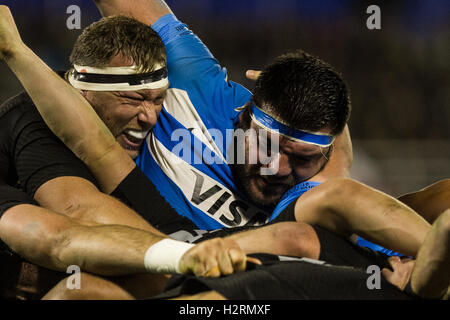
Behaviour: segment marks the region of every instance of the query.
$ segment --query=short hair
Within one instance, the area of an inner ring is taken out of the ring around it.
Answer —
[[[166,54],[164,45],[158,34],[148,26],[134,19],[123,16],[113,16],[104,18],[87,27],[78,38],[73,48],[69,61],[73,64],[92,67],[103,67],[107,65],[115,55],[121,54],[125,57],[132,59],[139,69],[140,72],[149,72],[154,71],[154,66],[159,63],[166,66]]]
[[[329,127],[333,135],[339,134],[344,128],[349,118],[351,110],[350,99],[346,85],[340,74],[328,64],[304,51],[299,50],[278,57],[269,65],[265,68],[256,82],[253,99],[258,107],[275,118],[291,127],[302,130],[317,131]]]

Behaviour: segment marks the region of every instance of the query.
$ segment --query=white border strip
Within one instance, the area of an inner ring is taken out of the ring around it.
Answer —
[[[169,85],[168,77],[155,82],[145,84],[137,85],[131,85],[127,83],[103,84],[93,83],[89,83],[75,80],[71,74],[69,74],[68,80],[71,85],[75,88],[80,90],[99,91],[135,91],[147,89],[160,89],[164,87]]]
[[[131,66],[111,67],[94,67],[86,66],[74,65],[74,68],[77,72],[82,73],[103,74],[110,75],[130,75],[142,73],[143,72],[139,72],[139,68],[135,65]],[[165,67],[164,65],[156,64],[154,70],[151,72],[157,71]]]

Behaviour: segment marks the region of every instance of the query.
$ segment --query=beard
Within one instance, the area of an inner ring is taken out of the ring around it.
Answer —
[[[262,176],[260,173],[261,165],[235,164],[231,166],[235,181],[239,189],[244,192],[247,197],[253,202],[273,209],[281,199],[285,192],[295,185],[294,181],[283,179],[283,181],[271,176]]]
[[[238,161],[234,161],[230,166],[237,186],[253,203],[260,204],[266,207],[274,208],[287,190],[294,185],[294,181],[280,183],[280,180],[273,176],[262,176],[261,173],[262,164],[248,164],[249,157],[248,150],[248,145],[240,145],[234,144],[234,154],[238,154],[239,151],[245,153],[245,163],[238,163]],[[236,125],[236,129],[240,129],[244,131],[249,129],[251,120],[247,109],[243,111],[242,117]]]

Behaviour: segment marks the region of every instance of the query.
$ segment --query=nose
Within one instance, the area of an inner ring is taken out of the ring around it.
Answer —
[[[161,111],[161,106],[157,106],[151,103],[146,103],[141,106],[140,111],[138,115],[138,121],[141,126],[143,130],[150,130],[156,123],[158,119],[160,111]]]
[[[264,166],[264,167],[268,168],[265,171],[267,175],[271,175],[282,178],[285,177],[289,176],[292,172],[292,168],[287,155],[282,153],[277,153],[277,154],[273,156],[269,164]]]

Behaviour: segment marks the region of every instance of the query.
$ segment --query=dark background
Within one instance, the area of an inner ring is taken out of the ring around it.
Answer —
[[[227,66],[230,80],[239,82],[252,89],[253,84],[244,77],[246,68],[258,69],[286,50],[300,48],[322,58],[342,73],[351,91],[353,109],[350,123],[355,155],[353,171],[354,177],[394,195],[412,191],[438,180],[450,177],[450,57],[450,0],[371,1],[329,0],[190,0],[173,0],[167,2],[177,16],[196,32],[223,66]],[[66,26],[68,5],[78,5],[81,9],[82,29],[100,17],[92,0],[12,0],[0,2],[10,6],[24,40],[41,58],[55,70],[69,68],[68,58],[73,43],[82,30],[69,30]],[[20,91],[20,84],[4,64],[0,64],[0,102]],[[381,8],[381,30],[370,30],[366,28],[367,6],[375,4]]]

